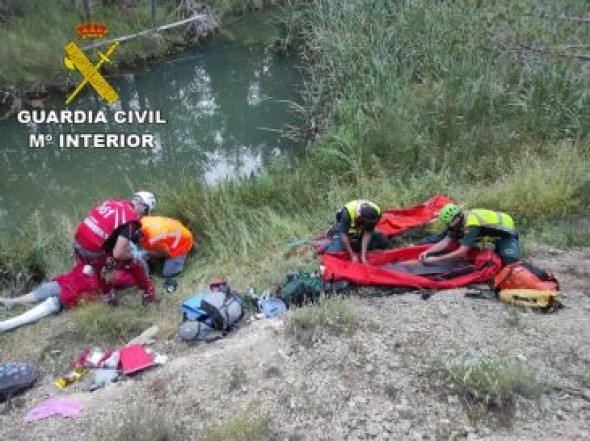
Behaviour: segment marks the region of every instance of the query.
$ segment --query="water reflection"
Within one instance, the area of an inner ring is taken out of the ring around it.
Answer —
[[[155,182],[174,182],[181,170],[211,184],[235,175],[248,174],[267,166],[277,155],[291,154],[298,147],[270,129],[278,130],[285,124],[295,124],[294,116],[288,112],[287,100],[297,101],[299,74],[290,62],[267,50],[250,48],[236,44],[214,42],[204,48],[183,54],[162,64],[111,80],[122,98],[110,108],[88,89],[69,109],[103,110],[107,116],[107,124],[19,124],[15,118],[0,123],[0,229],[21,220],[34,208],[47,212],[55,210],[69,212],[73,204],[87,208],[95,200],[108,195],[122,196],[141,185],[153,188]],[[60,133],[154,133],[156,146],[152,149],[60,149],[55,145],[34,149],[28,147],[29,133],[51,134],[55,140]],[[113,117],[115,111],[150,110],[160,110],[168,124],[116,124]],[[48,109],[64,108],[58,103],[46,103]]]

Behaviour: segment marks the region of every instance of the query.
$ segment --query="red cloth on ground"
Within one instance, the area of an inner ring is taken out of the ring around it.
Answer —
[[[454,201],[449,198],[440,194],[434,196],[425,202],[416,206],[407,208],[391,209],[384,210],[376,228],[386,236],[391,236],[396,235],[413,228],[426,224],[437,217],[440,209],[445,205]]]
[[[469,256],[473,263],[473,272],[445,280],[436,280],[432,278],[380,267],[387,264],[418,259],[420,253],[428,249],[431,245],[421,245],[393,250],[373,251],[368,254],[369,265],[350,262],[347,252],[335,253],[327,253],[322,256],[322,263],[325,267],[323,277],[325,281],[344,280],[361,285],[374,285],[442,289],[462,287],[475,283],[485,283],[501,269],[501,260],[493,251],[489,250],[478,251],[474,250]]]

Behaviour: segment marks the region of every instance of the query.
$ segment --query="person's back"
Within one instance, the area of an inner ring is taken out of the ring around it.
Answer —
[[[175,258],[190,251],[194,244],[193,235],[179,220],[161,216],[147,216],[141,219],[141,229],[143,234],[141,240],[141,245],[145,250],[156,252],[162,250],[166,250],[169,257]]]
[[[439,217],[442,223],[446,225],[447,229],[444,237],[421,254],[419,259],[426,264],[432,264],[456,258],[464,258],[470,250],[475,249],[482,238],[490,237],[493,241],[495,252],[501,257],[503,266],[520,259],[519,237],[512,217],[505,213],[486,209],[479,209],[464,210],[450,202],[440,210]],[[459,245],[451,251],[447,249],[452,245]]]
[[[145,216],[141,221],[142,238],[140,242],[143,249],[146,251],[150,261],[158,268],[163,261],[163,265],[161,269],[161,273],[163,277],[169,278],[180,273],[183,269],[189,254],[194,247],[194,241],[192,233],[176,219],[159,216]]]
[[[386,237],[376,230],[375,228],[381,216],[381,210],[378,205],[368,200],[358,199],[349,202],[341,209],[336,213],[336,227],[331,238],[331,242],[325,249],[326,252],[335,252],[346,251],[349,255],[352,262],[358,262],[359,260],[355,253],[360,252],[360,261],[367,264],[367,252],[370,250],[385,249],[389,245]]]
[[[138,219],[138,215],[134,211],[131,202],[124,200],[118,200],[112,199],[105,201],[99,206],[90,211],[83,221],[79,224],[74,237],[77,244],[85,251],[91,253],[102,254],[104,251],[104,243],[122,226]]]
[[[506,238],[515,235],[516,231],[514,221],[508,214],[496,211],[484,209],[472,209],[465,212],[466,213],[464,229],[479,228],[479,237]]]

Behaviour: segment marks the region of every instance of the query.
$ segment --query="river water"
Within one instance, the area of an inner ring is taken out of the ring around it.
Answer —
[[[126,197],[135,189],[150,190],[157,194],[157,184],[162,183],[175,184],[180,176],[193,176],[211,185],[223,180],[254,173],[265,167],[276,157],[293,155],[301,146],[281,137],[279,131],[286,124],[297,124],[297,118],[290,109],[290,103],[299,101],[298,92],[302,79],[294,60],[275,53],[268,44],[277,36],[277,28],[270,24],[270,16],[248,16],[223,31],[221,35],[203,46],[177,55],[170,59],[108,80],[120,95],[120,100],[111,107],[89,87],[68,107],[56,101],[42,103],[45,109],[60,109],[104,111],[108,122],[104,124],[21,124],[16,117],[0,122],[0,230],[9,231],[17,226],[35,210],[45,214],[72,214],[87,211],[98,200],[105,197]],[[106,149],[84,148],[60,148],[56,143],[40,148],[29,148],[29,134],[50,134],[55,141],[63,133],[149,133],[154,135],[154,148],[128,148]],[[118,124],[114,122],[114,111],[159,110],[166,124]]]

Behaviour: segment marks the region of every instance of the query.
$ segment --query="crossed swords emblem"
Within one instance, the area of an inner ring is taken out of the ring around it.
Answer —
[[[95,65],[89,60],[81,49],[77,46],[75,42],[69,42],[65,47],[65,51],[67,55],[64,60],[64,63],[69,70],[77,69],[83,76],[83,80],[67,98],[66,104],[69,104],[87,84],[90,84],[102,98],[110,104],[115,103],[119,98],[118,94],[109,84],[99,71],[100,67],[105,63],[113,64],[109,57],[112,55],[120,42],[111,43],[105,54],[97,50],[100,60]]]

